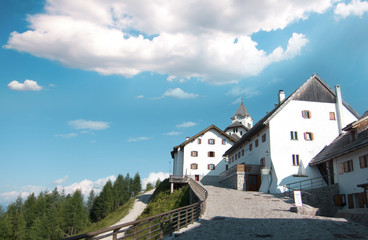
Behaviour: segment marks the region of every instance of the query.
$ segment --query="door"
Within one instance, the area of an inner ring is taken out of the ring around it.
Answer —
[[[199,181],[199,175],[195,175],[195,181]]]
[[[246,190],[249,191],[258,191],[260,187],[260,175],[247,174],[246,177]]]
[[[349,209],[353,209],[354,207],[354,199],[353,194],[348,194],[348,205]]]

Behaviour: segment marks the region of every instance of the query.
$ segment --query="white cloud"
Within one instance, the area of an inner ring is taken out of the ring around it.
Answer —
[[[131,142],[137,142],[149,140],[151,139],[148,137],[141,136],[143,137],[128,137],[130,138],[126,141]]]
[[[179,128],[185,128],[192,127],[196,125],[197,125],[197,123],[189,121],[188,122],[184,122],[180,124],[177,124],[176,127]]]
[[[92,121],[80,119],[76,120],[67,122],[71,127],[78,130],[79,129],[98,130],[104,130],[110,127],[108,122],[96,121]]]
[[[69,133],[67,134],[58,134],[54,135],[57,137],[68,138],[66,139],[70,138],[73,138],[78,136],[78,134],[76,133]]]
[[[351,15],[355,15],[361,17],[362,17],[364,13],[368,12],[368,3],[367,1],[353,0],[348,4],[342,3],[338,3],[334,11],[335,15],[339,17],[345,18]]]
[[[260,94],[260,91],[256,89],[252,88],[244,88],[238,87],[234,87],[225,95],[229,95],[234,97],[243,96],[247,98],[251,98],[255,96]],[[239,99],[241,99],[240,97]]]
[[[54,181],[54,184],[58,184],[59,185],[65,182],[66,180],[67,182],[68,176],[67,175],[62,178],[60,178]]]
[[[10,82],[8,85],[9,89],[19,91],[39,91],[43,88],[42,87],[38,85],[36,81],[30,80],[28,79],[23,82],[25,83],[21,83],[15,80]]]
[[[184,92],[183,90],[179,88],[174,88],[176,89],[170,89],[163,94],[163,97],[167,97],[165,96],[172,97],[182,99],[189,99],[198,97],[198,94],[188,93]]]
[[[85,198],[93,188],[96,194],[100,192],[107,181],[110,180],[114,182],[117,178],[113,175],[107,177],[98,179],[94,181],[86,179],[76,183],[66,186],[61,186],[62,181],[68,179],[68,176],[65,176],[64,178],[56,180],[53,184],[57,184],[57,188],[59,192],[64,190],[65,194],[72,194],[78,189],[80,189]],[[17,190],[1,193],[0,194],[0,205],[7,205],[11,202],[15,201],[18,196],[20,196],[24,199],[28,197],[31,193],[35,193],[37,196],[41,191],[45,191],[50,190],[43,186],[26,185],[22,187]],[[55,183],[58,181],[60,184]]]
[[[151,172],[147,178],[143,178],[142,181],[142,188],[146,189],[145,188],[147,184],[148,183],[152,183],[153,185],[154,186],[157,180],[160,179],[160,181],[162,181],[169,177],[170,175],[169,173],[159,172]]]
[[[180,134],[180,132],[172,131],[167,133],[164,135],[171,136],[175,136]]]
[[[138,97],[137,95],[137,99],[141,99],[145,97],[143,95],[139,95]]]
[[[331,0],[289,1],[269,1],[265,0],[251,1],[219,0],[215,2],[207,0],[191,1],[175,1],[143,0],[138,3],[133,0],[122,1],[118,0],[105,1],[101,0],[82,1],[60,0],[47,0],[44,13],[29,16],[30,29],[24,32],[12,32],[5,47],[32,54],[36,56],[58,61],[67,66],[95,71],[104,74],[119,74],[129,77],[145,71],[169,74],[168,81],[193,78],[217,84],[235,82],[247,77],[259,74],[266,67],[276,61],[284,60],[300,54],[303,44],[291,46],[292,52],[277,47],[270,55],[257,48],[257,43],[249,37],[255,32],[283,29],[290,24],[307,18],[310,13],[322,13],[332,5]],[[143,33],[137,36],[136,32]],[[237,39],[236,45],[233,39]]]

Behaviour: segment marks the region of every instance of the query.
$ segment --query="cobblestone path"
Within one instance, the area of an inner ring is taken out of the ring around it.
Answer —
[[[257,192],[247,192],[209,186],[205,186],[208,192],[207,208],[203,218],[199,222],[194,224],[178,233],[174,239],[277,239],[288,239],[292,240],[297,239],[311,240],[328,239],[368,239],[368,228],[359,224],[353,222],[349,222],[341,218],[333,218],[314,216],[308,216],[290,212],[289,209],[293,204],[286,202],[286,199],[276,197],[270,194],[266,194]]]

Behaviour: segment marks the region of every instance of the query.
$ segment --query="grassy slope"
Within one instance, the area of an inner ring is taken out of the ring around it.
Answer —
[[[100,221],[95,223],[90,224],[87,228],[83,229],[80,233],[84,233],[91,232],[103,229],[109,227],[113,225],[128,214],[130,209],[132,208],[134,204],[135,198],[131,198],[127,203],[120,207],[116,210]]]
[[[160,184],[153,194],[146,208],[142,214],[138,219],[140,219],[155,215],[161,213],[169,211],[184,206],[189,205],[189,188],[190,187],[186,186],[178,190],[175,190],[174,193],[170,194],[170,184],[167,178]]]

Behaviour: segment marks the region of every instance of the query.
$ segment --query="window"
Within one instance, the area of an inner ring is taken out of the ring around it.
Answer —
[[[259,147],[258,146],[259,142],[258,144],[258,139],[256,139],[255,142],[255,147]]]
[[[208,139],[208,144],[212,145],[215,144],[215,139]]]
[[[299,159],[299,155],[297,154],[293,154],[292,157],[292,161],[294,166],[299,166],[300,164]]]
[[[239,150],[238,155],[239,160],[241,156],[241,152]]]
[[[243,134],[241,130],[240,133],[241,137]]]
[[[351,160],[347,160],[349,161],[340,162],[339,165],[339,174],[341,174],[351,172],[353,171],[353,161]]]
[[[362,156],[360,156],[359,159],[360,164],[360,168],[367,168],[368,166],[368,154]]]
[[[226,145],[226,139],[222,139],[222,144],[225,145]]]
[[[238,156],[239,155],[235,154],[235,160],[237,160]]]
[[[215,170],[215,164],[208,164],[208,170]]]
[[[234,162],[234,156],[232,156],[232,162]]]
[[[193,157],[197,157],[198,155],[198,151],[191,151],[191,156]]]
[[[261,167],[265,167],[265,158],[264,157],[260,159],[260,163]]]
[[[249,144],[249,151],[252,151],[252,144],[253,143]]]
[[[194,169],[198,169],[198,164],[194,163],[193,162],[190,166],[190,168],[196,170]]]
[[[262,137],[262,142],[265,142],[266,140],[266,134],[263,134]]]
[[[330,112],[329,115],[330,116],[330,120],[336,120],[335,116],[335,112]]]
[[[290,131],[291,140],[298,140],[298,136],[297,131]]]
[[[200,144],[201,144],[201,139],[197,139],[197,143]]]
[[[208,152],[208,157],[215,157],[215,152],[211,151]]]
[[[315,138],[314,137],[313,133],[309,132],[305,132],[304,135],[305,140],[310,141],[311,141]]]
[[[242,156],[244,156],[244,149],[242,149]]]
[[[308,110],[303,110],[302,113],[302,117],[306,119],[310,119],[311,117],[311,112]]]

